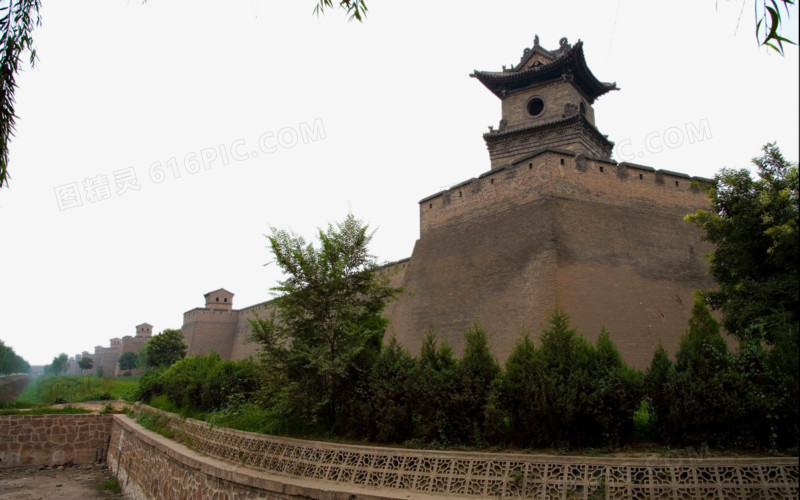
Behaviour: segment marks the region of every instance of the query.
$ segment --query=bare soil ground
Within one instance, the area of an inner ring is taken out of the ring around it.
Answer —
[[[122,495],[108,487],[112,484],[117,484],[105,466],[96,465],[60,466],[54,468],[43,466],[6,469],[0,469],[0,499],[6,500],[97,499],[109,500],[114,499],[123,499]]]

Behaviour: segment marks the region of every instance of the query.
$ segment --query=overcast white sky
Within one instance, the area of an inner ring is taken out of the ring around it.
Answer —
[[[798,50],[790,46],[785,58],[756,47],[751,2],[598,0],[572,2],[439,0],[423,4],[372,0],[365,24],[350,23],[336,10],[320,18],[311,15],[315,0],[150,1],[114,0],[44,1],[42,26],[33,33],[41,60],[18,78],[16,137],[11,144],[10,187],[0,191],[0,338],[32,364],[45,364],[62,352],[72,355],[134,332],[134,325],[149,321],[156,331],[182,326],[182,312],[203,305],[203,293],[222,287],[232,291],[236,309],[266,300],[280,275],[270,260],[264,235],[272,224],[311,237],[317,228],[343,218],[349,210],[378,229],[371,249],[383,262],[409,257],[418,234],[418,200],[490,169],[482,134],[500,120],[500,101],[469,75],[474,69],[493,70],[516,63],[537,32],[544,47],[556,49],[560,38],[583,39],[588,65],[601,81],[616,81],[621,90],[601,97],[595,105],[597,127],[618,145],[614,158],[710,178],[721,167],[746,167],[767,141],[777,141],[789,159],[798,159]],[[789,21],[797,40],[797,11]]]

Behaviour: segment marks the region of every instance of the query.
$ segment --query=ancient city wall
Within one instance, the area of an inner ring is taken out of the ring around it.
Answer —
[[[103,354],[97,365],[97,367],[101,369],[104,376],[115,376],[117,372],[119,358],[121,354],[121,342],[115,345],[112,339],[111,346],[103,349]]]
[[[182,441],[184,446],[141,428],[124,415],[116,415],[108,455],[109,465],[130,498],[190,498],[199,493],[208,498],[217,493],[229,499],[235,494],[255,498],[435,498],[443,495],[478,498],[658,498],[688,499],[699,498],[798,498],[798,458],[678,458],[576,457],[527,454],[428,451],[347,445],[292,439],[211,427],[205,423],[137,405],[137,410],[155,412],[162,416],[165,427]]]
[[[581,199],[631,209],[653,210],[680,216],[708,205],[705,194],[691,183],[693,179],[686,175],[623,163],[619,164],[580,157],[568,152],[545,151],[533,157],[505,167],[490,171],[420,201],[420,219],[421,237],[434,230],[482,218],[489,214],[501,212],[544,196],[555,196],[568,199]]]
[[[252,332],[250,321],[259,318],[265,319],[269,317],[272,308],[271,301],[267,301],[237,311],[238,316],[235,334],[233,340],[231,350],[231,359],[235,360],[244,359],[251,357],[256,357],[258,351],[260,347],[259,344],[250,341],[249,337]]]
[[[184,320],[182,329],[185,342],[190,347],[186,355],[190,356],[207,354],[214,350],[224,359],[230,359],[238,318],[237,312],[229,310],[215,310],[204,308],[197,308],[184,313]]]
[[[492,351],[503,363],[524,330],[536,338],[557,304],[571,316],[571,325],[593,342],[605,325],[626,362],[640,369],[646,368],[659,341],[674,354],[690,314],[693,290],[712,288],[704,255],[711,250],[696,227],[683,221],[683,215],[709,205],[704,192],[686,175],[626,163],[620,164],[582,157],[566,151],[543,151],[500,169],[493,170],[420,202],[421,234],[405,274],[404,286],[411,294],[388,306],[389,330],[415,355],[425,334],[430,328],[448,341],[458,356],[463,346],[463,332],[477,319],[489,334]]]
[[[38,465],[86,464],[104,461],[112,425],[112,415],[84,414],[72,415],[12,415],[0,416],[0,469],[12,467]]]

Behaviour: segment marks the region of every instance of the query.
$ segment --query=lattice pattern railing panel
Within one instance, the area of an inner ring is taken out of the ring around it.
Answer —
[[[798,498],[798,458],[728,459],[648,459],[605,457],[574,457],[405,450],[306,441],[211,427],[205,422],[186,419],[137,403],[135,411],[155,412],[165,417],[169,429],[180,441],[200,453],[256,469],[290,476],[342,483],[369,488],[385,488],[436,495],[443,494],[478,497],[525,498],[570,498],[645,499]]]

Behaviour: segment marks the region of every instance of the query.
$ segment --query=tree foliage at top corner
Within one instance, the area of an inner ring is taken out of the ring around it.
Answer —
[[[795,0],[763,0],[754,2],[756,25],[756,37],[759,44],[770,48],[784,56],[784,42],[796,46],[796,42],[786,38],[783,35],[782,23],[784,19],[779,3],[782,3],[785,11],[785,17],[788,19],[790,14],[789,9],[795,2]]]
[[[23,56],[27,51],[31,66],[34,66],[36,59],[36,50],[33,44],[32,32],[35,27],[41,24],[41,17],[39,13],[41,4],[40,0],[9,0],[0,4],[0,189],[8,182],[8,144],[14,133],[16,115],[14,109],[15,102],[16,78]]]
[[[699,210],[685,218],[704,230],[706,239],[717,245],[709,257],[711,274],[717,284],[717,289],[703,292],[708,304],[723,313],[725,329],[743,340],[750,334],[763,335],[765,340],[772,343],[776,334],[787,330],[798,323],[798,257],[798,165],[785,159],[776,145],[771,143],[764,146],[762,156],[752,159],[759,176],[755,180],[747,169],[724,169],[716,175],[708,190],[711,206],[711,210]]]
[[[361,22],[365,19],[368,10],[365,0],[320,0],[313,10],[316,15],[324,14],[325,9],[333,8],[335,3],[342,9],[346,11],[350,21],[355,20]]]
[[[318,232],[319,246],[308,243],[299,235],[272,227],[269,242],[277,264],[288,277],[272,289],[279,293],[269,318],[252,321],[252,338],[262,346],[262,364],[269,370],[268,385],[281,390],[275,401],[287,416],[296,417],[319,427],[331,430],[335,428],[347,401],[379,352],[387,321],[382,315],[383,307],[401,291],[390,284],[390,274],[379,269],[374,257],[368,253],[368,245],[373,235],[363,223],[350,214],[343,221]]]

